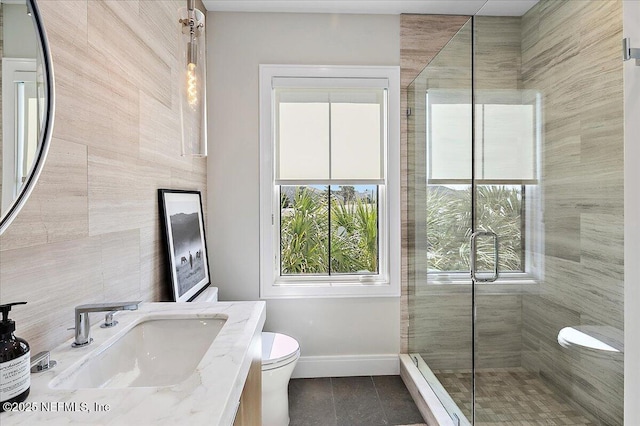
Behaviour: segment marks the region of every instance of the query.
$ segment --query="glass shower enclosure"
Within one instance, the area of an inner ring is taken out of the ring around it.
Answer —
[[[561,75],[542,59],[545,40],[543,34],[530,35],[532,17],[476,17],[471,18],[408,87],[408,124],[409,354],[456,424],[622,424],[622,303],[582,283],[611,274],[611,265],[584,262],[589,259],[619,256],[622,232],[614,202],[589,204],[594,197],[583,192],[583,172],[569,167],[584,121],[564,121],[569,101],[575,115],[581,116],[580,106],[549,90]],[[596,173],[622,173],[622,165],[609,158],[592,170]],[[601,315],[590,311],[583,298],[598,307],[598,296],[611,312]],[[596,234],[617,246],[601,254],[594,240]],[[577,215],[579,247],[572,240]],[[618,140],[613,141],[611,156],[616,156]],[[616,259],[615,274],[622,263]],[[603,117],[603,126],[612,124]]]

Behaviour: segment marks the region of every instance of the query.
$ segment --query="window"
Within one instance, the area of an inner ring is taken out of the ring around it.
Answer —
[[[535,279],[541,263],[540,209],[539,196],[540,96],[530,90],[476,90],[475,105],[475,171],[475,204],[476,230],[491,230],[499,236],[499,256],[498,269],[503,281]],[[426,97],[427,148],[426,227],[427,250],[426,255],[427,270],[432,282],[468,281],[470,266],[470,246],[472,199],[472,160],[471,141],[472,127],[470,91],[464,90],[430,89]],[[494,263],[491,240],[480,240],[477,252],[478,272],[492,271]]]
[[[261,179],[261,297],[399,296],[400,225],[399,170],[399,67],[331,67],[262,65],[260,69]]]
[[[470,267],[471,193],[470,185],[442,184],[428,185],[426,198],[427,212],[427,260],[429,273],[468,273]],[[476,207],[477,229],[491,230],[499,236],[499,270],[501,274],[525,272],[526,224],[525,199],[526,185],[491,185],[481,184],[476,186]],[[489,245],[490,241],[479,241],[477,265],[479,271],[491,271],[493,267],[493,248]]]
[[[380,213],[378,202],[378,185],[363,185],[291,186],[279,185],[281,205],[280,207],[279,260],[280,276],[311,276],[356,275],[374,278],[379,272],[379,244],[378,217]]]

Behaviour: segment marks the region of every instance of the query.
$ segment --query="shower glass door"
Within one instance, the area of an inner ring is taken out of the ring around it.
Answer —
[[[474,382],[474,424],[516,424],[529,421],[544,421],[545,408],[536,406],[544,401],[534,395],[540,390],[537,375],[522,368],[523,344],[523,298],[537,291],[542,251],[540,170],[541,120],[542,100],[537,90],[523,88],[521,73],[521,17],[475,16],[474,21],[473,47],[474,53],[474,177],[473,183],[475,232],[479,234],[476,259],[479,278],[474,285]],[[500,276],[494,281],[494,271]]]
[[[470,424],[473,417],[473,372],[474,362],[473,287],[470,275],[470,238],[473,231],[473,185],[472,36],[472,23],[470,19],[428,65],[408,88],[408,104],[411,111],[408,121],[409,217],[409,308],[410,316],[409,351],[414,361],[448,412],[455,424]]]
[[[456,425],[568,424],[616,426],[623,425],[624,377],[624,277],[622,63],[619,56],[620,2],[569,0],[561,2],[542,0],[522,17],[477,16],[467,21],[408,87],[408,251],[409,353]],[[602,37],[590,37],[582,28],[602,28]]]
[[[492,27],[508,28],[510,18],[502,18],[498,24],[491,18],[476,17],[469,20],[411,84],[408,91],[409,115],[409,218],[412,233],[410,237],[409,298],[410,319],[409,348],[414,360],[456,424],[498,422],[514,408],[507,402],[510,374],[520,372],[522,332],[521,321],[522,295],[528,286],[535,289],[536,248],[540,243],[534,223],[540,223],[538,177],[539,173],[540,97],[535,91],[520,89],[514,68],[519,66],[518,60],[511,63],[506,55],[512,53],[502,33],[491,31]],[[506,393],[496,398],[496,392]]]

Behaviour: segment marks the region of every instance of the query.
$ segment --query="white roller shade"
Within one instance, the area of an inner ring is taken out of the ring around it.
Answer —
[[[386,112],[384,99],[386,90],[378,87],[366,88],[346,88],[340,89],[283,87],[275,89],[276,109],[276,184],[300,184],[336,182],[381,183],[384,179],[384,152],[386,127],[385,118]]]
[[[278,114],[276,154],[277,158],[276,180],[321,180],[330,178],[329,161],[329,102],[280,102],[276,109]]]
[[[471,137],[471,105],[454,103],[433,103],[431,107],[428,121],[429,161],[429,179],[434,180],[442,180],[447,181],[460,180],[471,181],[471,148],[472,144]]]
[[[536,180],[535,159],[535,142],[534,109],[532,105],[501,104],[485,104],[477,106],[483,115],[477,114],[481,119],[476,121],[480,127],[477,133],[482,138],[477,138],[476,143],[482,143],[483,156],[481,160],[482,169],[477,169],[476,176],[478,179],[503,181],[508,180],[523,181],[521,182]]]
[[[475,117],[475,179],[482,181],[509,184],[524,184],[536,182],[537,177],[536,151],[537,147],[536,110],[535,104],[522,102],[523,95],[520,91],[506,90],[491,92],[480,92],[476,94]],[[472,124],[470,95],[467,91],[434,90],[427,93],[428,178],[432,182],[468,182],[471,178],[471,128]]]

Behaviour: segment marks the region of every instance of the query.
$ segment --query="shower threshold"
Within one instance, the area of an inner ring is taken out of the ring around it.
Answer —
[[[470,426],[471,424],[442,385],[423,359],[419,354],[400,354],[400,368],[401,376],[428,425],[445,426]]]
[[[475,425],[552,424],[566,424],[588,426],[599,424],[598,420],[569,400],[559,390],[546,383],[538,374],[519,367],[476,370]],[[472,375],[471,370],[432,370],[419,354],[401,355],[401,372],[412,369],[413,375],[406,371],[403,377],[405,383],[409,380],[414,381],[408,388],[428,388],[430,391],[411,392],[414,399],[422,399],[422,405],[436,407],[435,411],[444,412],[433,424],[440,425],[461,425],[466,426],[471,424],[465,413],[471,413]],[[422,394],[426,394],[432,398],[424,398]],[[421,403],[415,401],[420,409]]]

